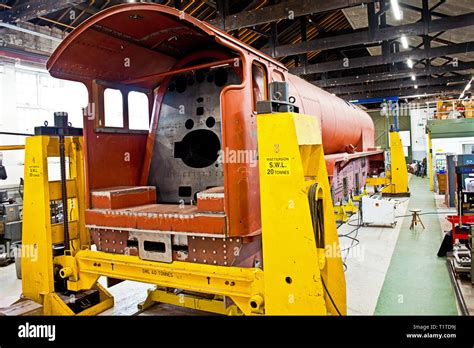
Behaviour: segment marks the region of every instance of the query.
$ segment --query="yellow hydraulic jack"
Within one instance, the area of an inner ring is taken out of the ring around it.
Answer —
[[[366,178],[366,185],[368,186],[383,187],[381,191],[383,195],[392,196],[410,196],[408,185],[408,174],[402,142],[398,132],[392,131],[390,134],[390,168],[386,174],[386,177],[378,178]]]
[[[339,204],[334,206],[334,212],[336,221],[341,222],[345,222],[349,220],[350,216],[351,216],[359,211],[358,205],[354,204],[354,200],[358,201],[357,200],[355,196],[353,200],[352,196],[346,203],[340,202],[339,203]],[[359,196],[356,197],[361,197],[363,194]]]
[[[58,139],[48,136],[35,136],[27,139],[25,171],[25,200],[23,242],[37,250],[37,263],[23,259],[23,288],[24,296],[43,304],[45,314],[59,315],[94,314],[113,306],[113,298],[97,283],[100,276],[137,281],[156,285],[157,289],[150,291],[147,300],[141,306],[145,308],[154,302],[163,302],[221,314],[270,315],[346,315],[345,281],[328,178],[325,163],[319,123],[314,117],[290,113],[257,115],[258,131],[263,257],[263,268],[243,268],[181,262],[164,263],[142,260],[136,256],[110,254],[91,250],[89,237],[83,223],[84,191],[82,165],[82,141],[80,137],[66,137],[65,141],[69,159],[68,210],[75,211],[69,224],[69,251],[57,256],[53,256],[53,246],[64,243],[63,228],[50,224],[49,204],[51,200],[61,199],[58,183],[48,183],[47,170],[47,156],[57,156]],[[100,303],[83,311],[73,311],[64,294],[78,298],[92,289],[99,290]],[[178,291],[195,292],[214,296],[197,301],[181,295]],[[59,293],[55,284],[55,272],[66,282],[66,291]],[[232,300],[233,305],[223,307],[224,297]],[[171,293],[169,289],[181,289]]]
[[[58,272],[67,273],[70,267],[59,267],[60,260],[72,263],[72,267],[76,266],[74,258],[81,248],[87,248],[90,244],[90,237],[84,226],[84,207],[85,203],[84,186],[82,130],[71,128],[62,132],[60,127],[37,127],[35,131],[38,135],[26,138],[25,153],[24,194],[22,244],[22,256],[21,260],[23,296],[43,305],[43,311],[45,315],[74,315],[71,307],[80,306],[82,300],[75,295],[57,292],[58,284]],[[48,171],[48,158],[60,158],[61,137],[64,141],[63,145],[64,153],[68,160],[68,171],[65,191],[67,192],[66,207],[63,211],[67,216],[68,242],[65,242],[65,224],[55,220],[56,216],[51,214],[52,206],[59,205],[63,200],[63,189],[61,181],[50,181]],[[99,296],[99,304],[81,312],[84,316],[98,313],[113,306],[113,298],[100,284],[96,283],[90,288],[96,290],[95,294]],[[60,131],[64,136],[59,136]]]

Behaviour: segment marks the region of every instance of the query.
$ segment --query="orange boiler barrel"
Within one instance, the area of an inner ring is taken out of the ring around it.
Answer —
[[[354,146],[358,152],[366,151],[370,148],[374,148],[375,138],[375,130],[373,122],[370,116],[360,108],[349,103],[294,75],[288,74],[289,90],[289,95],[295,97],[295,103],[300,109],[300,113],[317,116],[320,120],[322,129],[322,136],[325,154],[331,154],[347,152],[348,147]]]

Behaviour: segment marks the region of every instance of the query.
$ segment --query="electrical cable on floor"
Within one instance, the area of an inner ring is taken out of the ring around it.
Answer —
[[[355,225],[350,223],[349,221],[347,224],[349,226],[356,227],[360,227],[359,224]]]
[[[348,268],[346,261],[349,255],[349,250],[353,249],[354,248],[360,244],[360,240],[358,238],[357,239],[360,228],[364,225],[361,224],[361,213],[360,209],[357,215],[357,219],[350,219],[345,222],[340,224],[341,227],[344,223],[350,226],[357,227],[349,232],[342,234],[338,234],[339,239],[340,238],[347,238],[351,240],[351,245],[346,248],[341,250],[341,254],[343,252],[347,252],[343,258],[343,262],[344,272],[346,272]],[[357,221],[357,225],[352,224],[351,222]],[[355,236],[351,236],[351,235],[355,233]]]
[[[360,213],[359,211],[358,218],[358,224],[356,228],[350,232],[345,234],[341,236],[352,240],[350,246],[340,251],[342,252],[346,252],[343,262],[346,263],[346,261],[349,255],[349,250],[353,249],[354,248],[360,244],[360,241],[361,240],[357,239],[359,231],[362,226],[360,222]],[[355,236],[349,236],[353,233],[355,233]]]

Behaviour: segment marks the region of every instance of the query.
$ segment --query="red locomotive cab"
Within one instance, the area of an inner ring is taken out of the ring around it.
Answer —
[[[268,81],[272,77],[284,79],[285,67],[227,35],[174,9],[154,4],[134,4],[113,7],[89,19],[66,38],[47,63],[52,76],[83,82],[89,89],[90,104],[85,115],[84,130],[86,187],[87,197],[86,224],[99,250],[113,253],[136,254],[145,259],[161,261],[184,260],[225,265],[236,264],[253,266],[259,252],[260,212],[255,102],[268,98]],[[147,96],[149,112],[149,130],[132,129],[135,105],[130,98],[131,93]],[[247,256],[228,255],[225,248],[252,249]],[[107,118],[110,109],[119,114],[119,122],[112,122]],[[208,250],[209,255],[203,255],[202,250]]]
[[[364,156],[356,151],[367,151],[374,145],[373,123],[366,113],[288,73],[282,64],[205,23],[177,10],[161,5],[141,3],[114,6],[86,20],[62,42],[48,63],[48,70],[55,77],[83,82],[88,87],[90,104],[86,109],[84,122],[85,170],[87,201],[86,224],[99,250],[113,253],[136,254],[145,259],[169,262],[176,260],[224,265],[255,265],[261,251],[259,235],[261,231],[256,121],[256,103],[269,97],[268,86],[270,82],[288,80],[291,94],[302,112],[318,117],[321,121],[329,174],[348,172],[348,149],[354,158]],[[145,114],[148,121],[143,129],[136,129],[136,117]],[[365,161],[358,169],[362,175],[367,173]],[[227,248],[237,248],[238,253],[227,253]],[[335,166],[343,157],[344,167]],[[116,116],[112,122],[109,114]]]

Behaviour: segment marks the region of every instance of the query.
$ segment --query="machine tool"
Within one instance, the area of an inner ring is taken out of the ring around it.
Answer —
[[[22,204],[18,203],[12,198],[9,197],[8,190],[0,190],[0,266],[6,265],[14,260],[13,249],[13,243],[21,242],[22,216]],[[7,179],[7,173],[5,168],[2,163],[2,155],[0,152],[0,180],[4,180]]]
[[[12,199],[8,199],[8,192],[6,191],[0,191],[0,265],[5,265],[13,261],[14,257],[12,244],[21,241],[22,219],[22,204],[17,203]]]
[[[454,245],[453,250],[453,262],[454,270],[458,273],[466,273],[470,275],[472,281],[472,232],[474,224],[474,192],[470,192],[469,187],[465,187],[469,182],[464,179],[474,172],[474,165],[459,165],[455,166],[457,183],[457,215],[451,215],[446,218],[452,223],[452,237]]]

